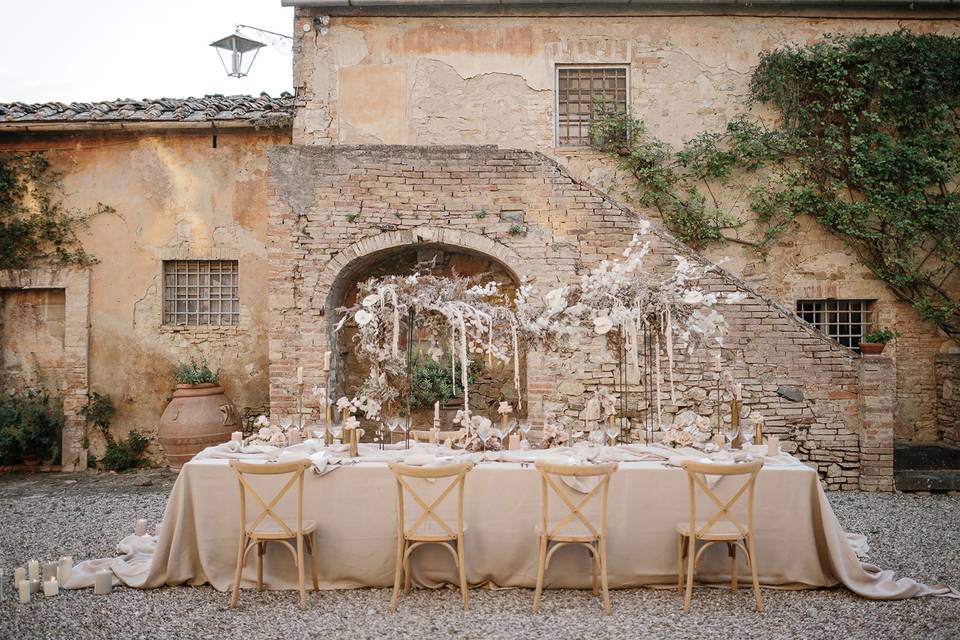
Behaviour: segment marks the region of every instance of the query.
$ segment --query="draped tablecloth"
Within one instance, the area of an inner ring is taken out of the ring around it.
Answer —
[[[802,464],[766,465],[757,478],[754,524],[757,562],[761,584],[789,588],[827,587],[842,584],[863,597],[893,599],[925,595],[958,595],[948,587],[925,585],[862,562],[856,553],[866,546],[842,531],[814,470]],[[185,463],[173,488],[158,538],[129,536],[121,543],[122,558],[85,562],[67,587],[85,586],[93,570],[109,566],[123,583],[139,588],[208,583],[220,591],[231,589],[239,539],[239,487],[227,460],[207,458]],[[321,588],[385,587],[392,586],[396,548],[396,484],[384,461],[363,461],[323,475],[308,472],[304,480],[304,517],[318,521],[319,572]],[[610,587],[675,584],[677,574],[677,524],[689,518],[687,475],[682,469],[651,461],[622,462],[612,478],[609,494],[607,541]],[[468,528],[465,538],[466,573],[469,584],[496,587],[534,587],[536,578],[537,542],[534,527],[540,517],[540,478],[534,466],[508,462],[480,462],[466,477],[464,515]],[[591,573],[588,555],[582,548],[562,548],[552,560],[545,579],[548,587],[590,588]],[[432,544],[413,554],[414,583],[431,587],[458,581],[450,554]],[[265,560],[265,582],[270,589],[296,589],[296,574],[290,554],[280,545],[271,545]],[[697,581],[729,581],[729,560],[722,544],[708,549],[697,569]],[[736,478],[723,478],[714,489],[720,495],[731,495],[742,482]],[[243,575],[243,587],[255,586],[256,559],[251,554]],[[256,477],[265,494],[278,478]],[[293,514],[292,492],[279,509]],[[740,579],[750,578],[741,558]]]

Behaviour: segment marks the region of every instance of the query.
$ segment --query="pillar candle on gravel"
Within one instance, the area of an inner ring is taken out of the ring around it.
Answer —
[[[43,589],[45,597],[50,597],[57,596],[59,592],[59,585],[56,577],[52,577],[48,580],[44,580],[43,585]]]
[[[57,563],[52,561],[43,563],[42,572],[42,580],[46,581],[56,576]]]
[[[19,587],[20,582],[26,579],[26,569],[22,567],[16,567],[14,573],[14,584],[15,588]]]
[[[72,571],[72,556],[65,556],[60,558],[58,565],[57,574],[58,582],[62,585],[66,583],[70,579]]]
[[[29,604],[31,599],[31,585],[30,581],[26,580],[21,580],[18,584],[19,596],[19,600],[20,604]]]
[[[112,580],[112,572],[107,570],[96,571],[95,577],[94,592],[97,595],[111,594],[113,585]]]
[[[147,531],[147,519],[137,519],[135,523],[135,528],[134,533],[138,536],[142,536],[146,535]]]
[[[38,560],[29,560],[27,565],[28,571],[28,576],[30,580],[34,580],[39,578],[40,572],[40,566]]]

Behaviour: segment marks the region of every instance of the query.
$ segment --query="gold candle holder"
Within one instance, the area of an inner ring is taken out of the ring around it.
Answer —
[[[735,397],[731,399],[731,417],[732,425],[737,427],[739,430],[740,418],[740,401]],[[742,442],[740,434],[738,429],[737,435],[731,444],[731,447],[735,449],[740,447]]]

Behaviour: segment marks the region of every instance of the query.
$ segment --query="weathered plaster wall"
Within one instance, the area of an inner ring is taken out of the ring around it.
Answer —
[[[266,226],[266,147],[290,141],[288,132],[219,132],[216,149],[208,133],[85,134],[74,137],[43,137],[11,143],[0,140],[0,148],[45,149],[54,168],[62,172],[66,207],[90,208],[100,201],[115,208],[117,214],[98,217],[79,235],[85,249],[101,260],[90,272],[89,315],[89,389],[110,395],[118,407],[113,429],[119,437],[134,428],[155,436],[159,418],[173,389],[172,369],[178,360],[205,354],[213,368],[219,367],[228,394],[240,410],[259,411],[268,405],[266,336],[267,332],[266,293],[267,271]],[[238,327],[174,327],[161,324],[162,261],[170,259],[234,259],[239,261],[241,312]]]
[[[300,101],[293,132],[294,144],[369,143],[424,144],[494,144],[542,151],[560,161],[575,175],[620,196],[623,187],[608,161],[586,149],[558,148],[554,142],[555,68],[558,64],[629,64],[630,107],[654,135],[675,145],[704,130],[720,130],[728,120],[746,109],[749,75],[761,52],[789,43],[808,44],[828,33],[887,31],[903,27],[920,32],[960,33],[960,20],[845,17],[702,16],[532,17],[334,17],[327,35],[301,29],[318,14],[299,9],[295,27],[294,82]],[[919,440],[936,440],[934,358],[949,340],[873,276],[849,248],[811,221],[805,221],[763,260],[749,247],[733,244],[708,249],[705,255],[714,261],[729,257],[726,267],[792,309],[797,299],[816,297],[877,299],[877,323],[899,330],[905,335],[885,352],[897,365],[896,436]],[[739,233],[749,241],[753,229],[750,225]]]
[[[332,346],[329,333],[345,285],[342,273],[353,274],[354,266],[398,247],[445,247],[484,254],[519,277],[531,277],[544,289],[575,280],[582,271],[604,259],[617,259],[637,227],[637,216],[574,179],[549,158],[537,153],[477,146],[360,146],[280,146],[269,150],[270,346],[271,411],[294,411],[297,367],[304,366],[305,388],[326,384],[322,354],[330,348],[341,361],[348,346]],[[892,402],[892,377],[876,369],[861,389],[860,359],[795,319],[793,314],[757,294],[728,273],[715,273],[700,283],[709,291],[745,291],[747,299],[720,307],[732,327],[722,350],[727,367],[744,386],[746,412],[759,411],[767,417],[768,432],[783,436],[787,448],[817,467],[831,488],[891,489],[893,424],[877,420],[864,429],[861,406],[888,413]],[[579,415],[586,395],[600,385],[612,385],[616,359],[599,337],[572,354],[527,353],[526,402],[534,419],[546,411],[565,411],[572,417]],[[665,400],[666,415],[689,408],[707,415],[725,414],[712,393],[717,381],[708,351],[677,360],[678,404]],[[701,259],[663,232],[653,239],[652,269],[672,269],[674,254]],[[509,230],[518,214],[527,231],[518,235]],[[316,410],[310,398],[305,409]]]

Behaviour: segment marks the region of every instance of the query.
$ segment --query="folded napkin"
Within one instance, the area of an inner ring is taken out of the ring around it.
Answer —
[[[208,447],[203,450],[194,456],[193,460],[210,459],[253,459],[274,460],[279,456],[281,449],[277,447],[266,445],[250,445],[244,446],[237,442],[233,441],[229,441],[224,443]]]

